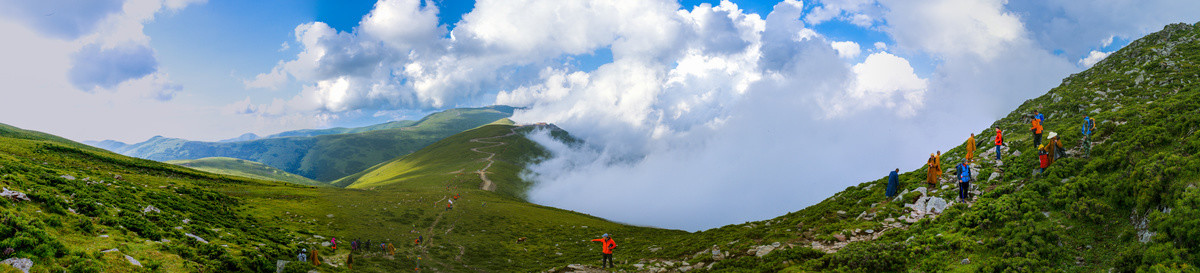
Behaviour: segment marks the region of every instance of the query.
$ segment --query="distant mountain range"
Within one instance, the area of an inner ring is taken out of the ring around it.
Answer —
[[[227,157],[255,161],[318,181],[331,181],[363,170],[371,166],[417,150],[442,138],[504,118],[510,117],[515,108],[507,106],[492,106],[479,108],[458,108],[435,113],[416,121],[397,121],[363,127],[297,130],[285,132],[261,138],[249,133],[238,138],[216,142],[195,141],[157,136],[141,143],[129,144],[109,140],[84,143],[125,155],[159,161],[195,159],[211,157]]]

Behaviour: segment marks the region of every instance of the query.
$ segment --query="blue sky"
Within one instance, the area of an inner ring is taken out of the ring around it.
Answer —
[[[594,150],[573,150],[542,137],[538,142],[554,149],[556,157],[532,168],[530,200],[625,222],[688,229],[698,229],[774,216],[809,205],[847,186],[885,174],[884,170],[917,168],[929,152],[958,143],[1025,101],[1058,85],[1063,77],[1083,70],[1141,36],[1161,29],[1167,23],[1200,21],[1200,2],[1179,0],[1115,0],[1102,3],[1071,0],[887,0],[675,1],[540,0],[436,1],[402,0],[356,1],[96,0],[75,6],[60,0],[34,1],[0,0],[0,79],[8,85],[0,94],[0,122],[80,140],[142,141],[156,135],[209,141],[230,138],[249,132],[266,135],[288,130],[367,125],[398,119],[416,119],[434,110],[502,104],[527,107],[513,117],[519,122],[552,122],[595,145]],[[594,196],[614,196],[627,202],[604,207]],[[668,190],[689,198],[662,198]],[[725,196],[731,190],[746,192],[744,196]],[[812,155],[832,155],[815,162]]]

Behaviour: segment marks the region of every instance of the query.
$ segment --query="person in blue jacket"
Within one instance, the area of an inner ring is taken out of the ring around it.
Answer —
[[[1039,120],[1040,123],[1044,125],[1045,123],[1045,116],[1041,113],[1039,111],[1035,110],[1034,113],[1034,118]]]
[[[1085,114],[1084,119],[1083,125],[1081,127],[1081,133],[1083,136],[1082,140],[1084,148],[1084,157],[1089,157],[1090,153],[1091,140],[1090,140],[1089,136],[1094,132],[1096,128],[1093,120]]]
[[[885,193],[886,197],[890,198],[894,197],[897,193],[898,185],[898,173],[899,169],[898,168],[893,171],[889,173],[888,182],[886,187],[886,191]]]
[[[957,166],[958,175],[960,179],[959,188],[959,199],[964,202],[968,200],[967,197],[967,193],[970,186],[971,171],[965,160]]]

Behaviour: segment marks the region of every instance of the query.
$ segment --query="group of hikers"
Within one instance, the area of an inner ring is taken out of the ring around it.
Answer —
[[[1045,120],[1045,116],[1036,109],[1030,118],[1031,130],[1034,147],[1038,152],[1038,165],[1036,172],[1040,174],[1056,160],[1067,156],[1058,134],[1050,131],[1045,139],[1047,143],[1042,143]],[[965,145],[966,153],[961,163],[955,166],[956,177],[958,181],[960,201],[969,201],[968,194],[972,180],[971,169],[977,146],[976,137],[972,132]],[[931,153],[927,163],[926,182],[931,185],[936,185],[939,179],[944,173],[942,167],[942,152]],[[1085,114],[1081,126],[1083,157],[1089,157],[1091,142],[1090,135],[1096,130],[1095,121]],[[899,170],[898,168],[889,173],[885,195],[889,198],[894,197],[899,187]],[[996,125],[994,142],[995,148],[995,158],[997,162],[1001,161],[1001,147],[1006,146],[1001,128]]]

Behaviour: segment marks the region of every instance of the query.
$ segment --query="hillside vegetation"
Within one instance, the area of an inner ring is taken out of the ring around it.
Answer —
[[[261,163],[240,159],[221,157],[214,157],[191,160],[176,160],[163,162],[170,164],[177,165],[212,173],[236,176],[262,180],[286,182],[303,185],[316,186],[328,186],[328,184],[310,179],[274,168]]]
[[[0,184],[5,190],[0,205],[0,259],[30,259],[33,272],[131,272],[152,271],[173,272],[196,271],[217,272],[274,270],[275,258],[287,256],[292,252],[294,233],[250,216],[245,203],[215,190],[233,187],[256,187],[262,185],[289,187],[279,183],[219,176],[161,163],[117,155],[58,138],[47,138],[5,126],[0,132]],[[8,265],[0,265],[0,270],[12,272]]]
[[[403,126],[406,122],[387,123],[376,126],[351,129],[333,129],[306,131],[296,131],[296,135],[316,135],[312,136],[279,137],[237,142],[203,142],[157,136],[145,142],[127,146],[117,152],[126,155],[158,161],[193,159],[212,157],[230,157],[258,162],[318,181],[332,181],[363,170],[376,164],[410,153],[445,137],[510,116],[514,108],[505,106],[453,109],[432,114],[407,126]],[[325,134],[333,131],[346,131],[340,134]]]
[[[1195,156],[1200,150],[1200,84],[1200,27],[1178,23],[1129,44],[1092,68],[1064,79],[1062,84],[1039,97],[1027,101],[1004,118],[978,132],[972,201],[956,203],[957,191],[952,172],[965,154],[965,143],[950,148],[942,160],[946,173],[934,187],[925,183],[926,167],[900,174],[901,195],[885,199],[886,177],[854,186],[808,208],[773,219],[723,227],[677,238],[660,258],[678,261],[672,266],[646,259],[646,266],[677,270],[684,267],[679,260],[701,265],[701,272],[775,272],[838,271],[859,272],[932,271],[1035,272],[1066,271],[1076,272],[1195,271],[1200,258],[1200,159]],[[1055,161],[1043,174],[1034,174],[1038,158],[1032,142],[1029,120],[1035,109],[1046,115],[1045,131],[1058,133],[1069,156]],[[1084,113],[1097,120],[1090,157],[1083,157],[1080,129]],[[1002,150],[1002,161],[995,161],[993,139],[995,125],[1004,130],[1008,146]]]

